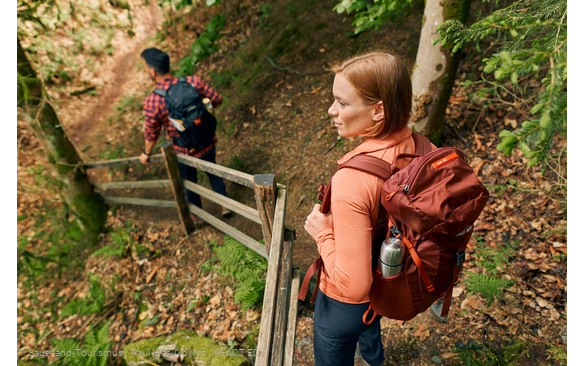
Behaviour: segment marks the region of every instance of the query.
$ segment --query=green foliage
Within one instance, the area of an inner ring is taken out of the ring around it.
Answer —
[[[217,47],[214,43],[220,38],[220,32],[225,26],[225,14],[218,14],[211,19],[206,25],[205,29],[193,43],[190,48],[190,54],[179,61],[179,68],[175,73],[177,76],[192,75],[196,64],[203,59],[211,55],[211,53],[217,51]]]
[[[486,300],[489,307],[492,304],[495,297],[500,298],[503,296],[503,289],[512,285],[513,281],[510,280],[500,279],[493,276],[488,276],[472,272],[464,279],[467,290],[472,293],[477,293]]]
[[[129,95],[126,95],[121,99],[119,104],[116,108],[118,112],[125,113],[133,111],[142,111],[143,101],[143,97],[137,94],[133,94]]]
[[[455,344],[455,352],[459,354],[460,358],[461,364],[467,366],[489,366],[514,365],[520,357],[526,354],[527,350],[527,344],[523,342],[512,341],[510,344],[505,346],[501,349],[478,343],[474,340],[470,340],[465,343],[460,341]]]
[[[212,246],[213,251],[217,256],[220,262],[216,266],[218,273],[231,277],[234,281],[235,288],[234,295],[234,303],[242,305],[243,310],[253,307],[261,302],[263,297],[266,279],[267,263],[265,259],[232,238],[228,236],[224,236],[224,246]]]
[[[258,25],[260,29],[265,30],[270,30],[270,25],[268,21],[270,13],[271,7],[271,5],[264,3],[260,4],[260,8],[261,14],[258,18]]]
[[[30,284],[36,284],[35,278],[36,278],[45,271],[47,265],[54,261],[47,256],[37,255],[30,251],[25,249],[28,244],[28,240],[25,238],[19,238],[17,249],[17,276],[25,275]]]
[[[233,169],[241,171],[245,171],[248,164],[237,156],[238,155],[233,155],[230,159],[227,165],[229,167]]]
[[[41,285],[68,268],[82,265],[85,251],[88,247],[87,237],[84,233],[76,220],[72,220],[66,209],[62,206],[54,206],[47,199],[37,211],[30,214],[36,220],[33,229],[35,233],[32,237],[19,237],[17,249],[17,276],[24,275],[27,283],[34,286]],[[29,247],[32,242],[37,243],[34,248]]]
[[[63,0],[19,0],[17,4],[17,32],[31,62],[44,82],[60,85],[72,81],[72,75],[79,75],[82,67],[93,68],[93,60],[86,60],[87,65],[81,65],[77,62],[79,53],[85,53],[97,57],[105,52],[111,53],[113,48],[112,41],[116,29],[124,29],[131,33],[132,23],[129,9],[124,10],[118,9],[107,2],[103,4],[99,2],[82,2],[76,3]],[[119,13],[128,13],[128,18],[121,17]]]
[[[90,285],[89,292],[85,298],[81,299],[76,298],[64,306],[60,315],[61,318],[76,314],[82,316],[100,312],[102,311],[105,298],[105,290],[101,287],[99,278],[91,273],[89,279]]]
[[[110,160],[122,158],[126,157],[126,147],[124,143],[120,143],[115,147],[113,149],[107,150],[98,154],[98,157],[103,160]]]
[[[115,256],[119,257],[123,257],[128,248],[139,246],[131,235],[132,230],[130,226],[126,228],[122,227],[118,227],[115,232],[112,232],[108,235],[112,242],[112,243],[102,247],[92,253],[92,256],[98,256],[111,257]]]
[[[531,118],[523,122],[515,131],[503,130],[500,134],[501,141],[496,148],[508,156],[516,147],[529,159],[528,166],[544,163],[548,159],[553,137],[557,134],[566,134],[567,124],[567,0],[530,0],[516,2],[468,26],[453,19],[438,27],[439,38],[435,42],[456,51],[469,42],[475,42],[479,49],[480,40],[488,38],[496,44],[496,53],[483,60],[485,64],[484,72],[493,74],[493,85],[514,91],[514,95],[530,108]],[[526,87],[539,83],[540,87]]]
[[[488,275],[495,276],[504,269],[516,252],[519,246],[519,240],[515,240],[511,242],[501,245],[496,248],[493,248],[486,246],[484,240],[476,238],[476,242],[477,244],[475,252],[476,260],[476,265],[483,268]]]
[[[547,354],[549,355],[549,358],[557,362],[562,366],[566,366],[568,361],[567,356],[567,350],[565,349],[554,346],[550,346],[547,350]]]
[[[405,9],[410,7],[419,0],[380,0],[376,1],[356,0],[341,0],[334,6],[333,10],[339,14],[344,13],[350,14],[355,13],[354,19],[352,25],[354,28],[354,34],[358,34],[369,29],[379,29],[382,24],[388,21],[392,21],[404,16]]]
[[[84,366],[104,366],[108,365],[108,359],[111,358],[110,352],[110,348],[113,342],[109,341],[108,334],[110,322],[108,321],[98,329],[91,327],[85,337],[83,346],[82,347],[76,339],[55,339],[52,341],[54,346],[54,353],[59,352],[59,357],[56,358],[54,365],[59,366],[63,365]]]
[[[177,11],[187,7],[193,5],[193,0],[159,0],[158,5],[162,7],[166,5],[167,5],[177,10]],[[220,0],[205,0],[206,2],[206,6],[210,7],[215,5],[219,5],[220,4]]]

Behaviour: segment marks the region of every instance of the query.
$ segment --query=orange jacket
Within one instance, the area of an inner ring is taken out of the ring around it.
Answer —
[[[321,229],[316,236],[318,250],[323,260],[326,272],[321,273],[320,289],[327,296],[341,302],[355,304],[369,302],[368,294],[372,282],[371,253],[371,239],[372,231],[375,227],[379,208],[381,191],[384,181],[376,176],[353,169],[345,168],[336,172],[332,179],[331,204],[331,212],[333,219],[333,229]],[[392,163],[396,155],[403,153],[414,153],[415,147],[411,131],[407,126],[384,139],[367,139],[355,149],[338,160],[338,165],[363,152]]]

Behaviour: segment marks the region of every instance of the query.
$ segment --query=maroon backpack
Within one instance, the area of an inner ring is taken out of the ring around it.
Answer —
[[[441,315],[446,316],[450,306],[453,287],[457,280],[465,258],[465,250],[472,234],[474,223],[481,213],[489,197],[489,193],[485,186],[479,182],[473,170],[465,161],[463,152],[453,147],[433,149],[427,137],[413,133],[416,149],[416,154],[399,154],[391,164],[379,158],[366,155],[357,155],[340,165],[338,169],[351,168],[378,176],[385,181],[381,193],[381,202],[377,228],[373,231],[372,244],[372,258],[373,280],[369,294],[370,306],[362,318],[365,324],[371,323],[377,314],[396,320],[409,320],[427,309],[440,297],[445,296]],[[392,235],[401,239],[407,248],[402,273],[385,279],[376,268],[382,241]],[[304,302],[311,277],[317,273],[317,288],[323,263],[320,257],[308,268],[298,298]],[[320,187],[323,213],[329,212],[331,186]],[[399,169],[396,162],[412,159],[406,167]],[[310,301],[313,302],[317,293],[316,288]]]

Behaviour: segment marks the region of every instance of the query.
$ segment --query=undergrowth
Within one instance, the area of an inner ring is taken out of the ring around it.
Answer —
[[[204,271],[214,270],[218,273],[232,279],[235,287],[234,296],[234,302],[241,305],[243,310],[246,310],[260,304],[263,298],[266,280],[267,262],[266,260],[234,239],[226,235],[224,238],[224,244],[220,245],[216,242],[211,242],[212,250],[217,257],[217,261],[209,261],[203,264],[202,269]]]

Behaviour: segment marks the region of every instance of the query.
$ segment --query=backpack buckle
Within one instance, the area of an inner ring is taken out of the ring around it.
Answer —
[[[396,225],[392,225],[390,228],[390,230],[393,236],[397,238],[401,238],[402,236],[402,234],[400,230],[398,229]]]
[[[465,260],[465,255],[466,257],[465,251],[464,251],[460,253],[458,252],[456,252],[456,266],[461,267]]]

